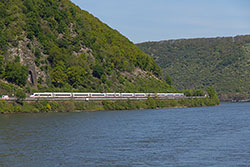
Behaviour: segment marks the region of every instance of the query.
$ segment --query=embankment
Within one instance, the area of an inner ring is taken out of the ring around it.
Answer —
[[[74,112],[95,111],[118,110],[129,110],[152,109],[160,108],[189,107],[197,107],[210,106],[219,105],[219,101],[214,98],[206,98],[200,99],[202,98],[186,99],[170,100],[166,100],[154,99],[150,98],[146,100],[141,100],[133,101],[129,100],[113,101],[84,101],[80,102],[70,101],[58,101],[60,102],[53,101],[49,101],[27,102],[18,103],[14,102],[8,102],[1,100],[0,103],[0,113],[30,113],[51,112]]]

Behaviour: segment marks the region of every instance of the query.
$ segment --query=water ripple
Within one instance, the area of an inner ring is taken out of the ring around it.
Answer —
[[[250,103],[236,104],[224,104],[216,107],[194,108],[170,109],[131,111],[94,112],[80,113],[61,113],[27,114],[0,115],[0,166],[83,166],[115,166],[124,167],[135,166],[139,167],[152,166],[173,166],[177,167],[212,166],[220,167],[249,166],[250,162]]]

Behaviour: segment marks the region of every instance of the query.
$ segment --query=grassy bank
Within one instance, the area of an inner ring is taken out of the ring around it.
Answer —
[[[24,102],[21,104],[14,102],[0,101],[0,113],[30,113],[51,112],[64,112],[87,111],[94,111],[117,110],[130,110],[149,109],[162,108],[185,107],[194,107],[211,106],[218,105],[219,103],[218,99],[213,98],[195,99],[188,99],[170,100],[166,100],[154,99],[150,98],[146,100],[134,101],[129,100],[123,101],[85,101],[79,102],[71,101],[57,102],[45,101],[33,102],[27,103],[29,102]]]

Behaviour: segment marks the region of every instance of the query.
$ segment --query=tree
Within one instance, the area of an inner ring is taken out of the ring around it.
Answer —
[[[187,89],[184,91],[184,95],[187,96],[193,96],[193,91],[191,89]]]
[[[51,73],[52,81],[53,85],[56,87],[63,87],[63,85],[67,82],[67,78],[68,78],[65,72],[64,73],[65,69],[64,71],[65,68],[63,64],[56,66]]]
[[[63,61],[65,58],[61,50],[58,46],[53,46],[53,47],[49,49],[49,53],[47,54],[49,54],[48,61],[53,65],[51,66],[56,66],[56,63],[57,65],[59,61]]]
[[[84,79],[84,77],[85,73],[86,73],[84,68],[80,66],[73,66],[69,68],[67,72],[68,78],[68,80],[69,84],[75,88],[76,88],[81,84]]]
[[[0,54],[0,78],[2,78],[3,77],[5,72],[4,69],[4,58],[1,54],[1,51]]]
[[[25,92],[21,89],[17,89],[15,93],[15,95],[17,98],[22,100],[26,98],[26,96]]]
[[[6,17],[7,13],[7,11],[5,6],[1,1],[0,3],[0,17],[2,18]]]
[[[8,44],[7,41],[7,34],[5,32],[1,31],[0,32],[0,49],[4,49],[7,44]],[[1,24],[1,23],[0,22],[0,24]]]
[[[0,114],[6,112],[7,105],[5,100],[0,100]]]
[[[103,74],[104,76],[104,68],[98,64],[93,68],[93,76],[100,79]]]
[[[208,87],[207,88],[207,92],[210,98],[217,97],[217,93],[214,88],[215,87],[210,87],[212,86]]]
[[[40,59],[42,57],[41,52],[39,48],[36,48],[35,50],[35,54],[36,58]]]
[[[173,81],[170,76],[166,73],[164,77],[165,80],[168,85],[169,83],[170,87],[173,83]]]
[[[203,90],[199,89],[198,89],[194,91],[194,96],[204,96],[205,94]]]
[[[10,82],[14,83],[20,86],[25,86],[28,78],[28,69],[27,67],[22,65],[18,62],[15,62],[7,64],[5,71],[5,79]]]
[[[23,100],[27,97],[26,96],[25,92],[21,89],[17,89],[15,93],[15,95],[17,98],[17,102],[21,104],[23,104]]]
[[[156,100],[151,98],[152,97],[148,97],[148,99],[146,101],[147,107],[153,109],[157,107],[157,105]]]
[[[207,87],[207,92],[209,96],[209,98],[213,100],[215,104],[219,104],[220,102],[219,97],[218,99],[218,95],[215,89],[213,88],[215,87]]]

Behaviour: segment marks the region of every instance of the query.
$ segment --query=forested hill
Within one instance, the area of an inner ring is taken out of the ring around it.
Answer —
[[[68,0],[0,0],[0,83],[12,83],[23,88],[29,93],[32,89],[43,91],[73,91],[124,92],[164,92],[173,90],[174,89],[160,79],[162,74],[160,68],[151,57],[140,50],[131,42],[117,31],[112,29],[87,12],[82,10],[78,7]],[[0,93],[11,88],[5,87],[0,87]]]
[[[213,86],[216,88],[222,99],[246,99],[250,97],[250,38],[249,34],[244,36],[217,38],[185,39],[156,42],[149,42],[138,44],[137,46],[147,53],[153,56],[155,60],[172,78],[176,86],[181,89],[194,88],[203,88],[209,86]]]

